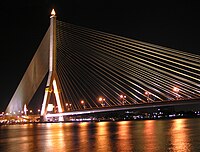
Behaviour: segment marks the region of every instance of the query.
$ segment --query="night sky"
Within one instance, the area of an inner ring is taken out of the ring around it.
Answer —
[[[0,112],[4,111],[26,70],[49,25],[49,20],[51,9],[55,8],[57,15],[57,19],[73,24],[82,26],[126,37],[176,49],[197,54],[200,54],[200,21],[200,6],[197,1],[175,1],[177,2],[150,1],[142,0],[139,2],[132,1],[132,3],[124,1],[118,2],[114,0],[93,0],[89,1],[73,0],[21,0],[12,2],[8,0],[7,2],[0,2],[1,12],[0,36],[1,46],[0,65],[1,63],[0,86]]]

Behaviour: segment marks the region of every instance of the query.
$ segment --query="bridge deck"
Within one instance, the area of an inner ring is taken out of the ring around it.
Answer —
[[[91,109],[80,110],[67,112],[63,113],[47,114],[47,117],[55,117],[64,116],[81,115],[94,113],[109,112],[119,111],[128,110],[135,110],[149,108],[156,108],[168,106],[178,106],[185,105],[200,104],[200,97],[199,99],[181,100],[167,101],[163,102],[163,101],[151,103],[142,104],[128,105],[120,106],[106,107]]]

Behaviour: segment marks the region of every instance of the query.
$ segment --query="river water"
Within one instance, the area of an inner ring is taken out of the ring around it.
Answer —
[[[30,124],[18,125],[0,126],[0,152],[59,152],[72,151],[77,152],[81,151],[86,152],[110,152],[108,151],[119,152],[123,151],[127,152],[131,151],[136,152],[200,152],[200,119],[183,119],[161,120],[150,120],[130,121],[108,122],[93,122],[71,123],[46,123]]]

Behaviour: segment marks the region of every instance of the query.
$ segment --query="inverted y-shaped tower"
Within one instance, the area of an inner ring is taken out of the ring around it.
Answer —
[[[45,120],[47,111],[47,107],[49,103],[51,95],[51,93],[54,93],[55,95],[56,102],[58,107],[58,111],[59,113],[63,112],[63,104],[62,104],[60,95],[58,90],[61,88],[58,76],[57,77],[56,64],[56,14],[54,10],[54,8],[51,13],[50,22],[50,42],[49,59],[49,71],[48,78],[45,90],[45,93],[42,105],[41,114],[41,115],[43,118],[43,120]],[[64,120],[62,119],[64,118],[59,118],[60,121]]]

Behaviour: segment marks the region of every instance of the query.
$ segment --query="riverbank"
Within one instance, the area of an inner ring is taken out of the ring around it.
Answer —
[[[9,120],[0,122],[0,126],[7,125],[14,125],[31,124],[48,123],[68,123],[85,122],[108,122],[117,121],[133,121],[150,120],[168,120],[173,119],[190,118],[200,118],[200,115],[177,115],[179,116],[173,115],[166,115],[162,117],[156,116],[158,117],[150,117],[141,115],[139,116],[132,117],[120,118],[107,118],[101,117],[103,118],[84,119],[82,118],[67,120],[59,122],[57,121],[47,121],[43,122],[39,121],[22,122],[16,121],[11,121]]]

